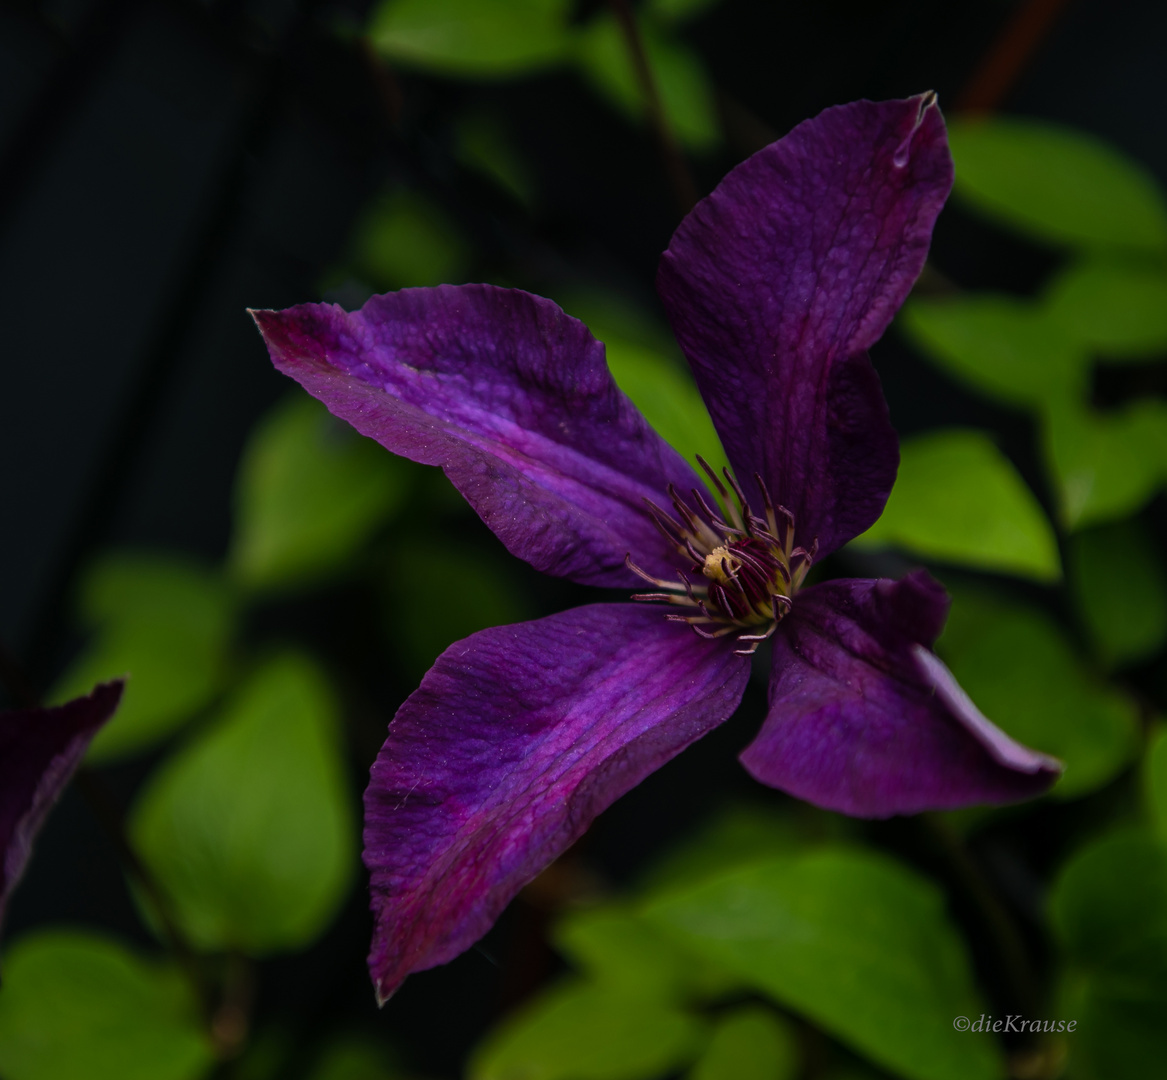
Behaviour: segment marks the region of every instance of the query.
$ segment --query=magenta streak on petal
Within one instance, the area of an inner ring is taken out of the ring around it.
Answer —
[[[645,511],[644,499],[661,500],[670,482],[687,491],[699,482],[684,460],[655,433],[610,377],[601,343],[553,303],[517,290],[474,285],[408,290],[373,298],[358,312],[350,314],[333,305],[304,305],[281,312],[254,312],[277,368],[293,377],[343,419],[390,450],[423,463],[439,465],[510,551],[545,572],[593,585],[628,587],[638,582],[623,563],[629,553],[651,573],[673,576],[671,552]]]
[[[1065,767],[1058,759],[1031,749],[1016,741],[985,717],[958,683],[949,669],[934,653],[919,645],[912,645],[911,651],[921,673],[948,709],[982,744],[994,759],[1004,766],[1027,773],[1047,771],[1062,772]]]
[[[0,915],[2,921],[6,902],[25,868],[37,833],[72,775],[96,731],[113,716],[121,697],[124,683],[117,681],[99,685],[91,694],[57,707],[26,709],[0,713]]]
[[[942,590],[920,571],[900,581],[834,580],[802,591],[775,636],[769,713],[758,736],[742,754],[742,762],[756,779],[820,806],[856,816],[873,817],[1019,800],[1042,793],[1056,779],[1061,767],[1051,759],[1021,747],[1011,750],[951,708],[951,688],[942,695],[929,671],[918,662],[943,622],[947,600]]]
[[[738,166],[680,225],[660,263],[657,286],[730,459],[741,479],[760,472],[775,499],[795,513],[800,544],[818,538],[820,559],[869,526],[880,514],[895,477],[899,453],[878,382],[864,351],[879,338],[906,297],[925,260],[934,223],[952,184],[952,166],[939,110],[930,94],[902,101],[854,103],[826,110]]]
[[[449,961],[483,935],[517,891],[577,839],[600,811],[733,712],[748,680],[749,662],[734,654],[732,643],[705,641],[650,609],[628,604],[585,606],[540,620],[482,631],[448,648],[394,718],[366,790],[365,861],[370,871],[376,929],[369,963],[380,1000],[390,997],[407,974]]]

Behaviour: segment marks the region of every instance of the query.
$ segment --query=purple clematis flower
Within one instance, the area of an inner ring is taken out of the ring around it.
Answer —
[[[649,580],[645,599],[667,605],[594,604],[532,622],[481,631],[447,649],[393,719],[366,793],[365,850],[377,923],[369,965],[381,1001],[410,973],[448,961],[479,939],[518,890],[582,834],[598,812],[735,711],[750,675],[749,653],[766,637],[774,641],[768,717],[741,760],[759,781],[852,816],[879,816],[1025,798],[1045,790],[1059,772],[1058,763],[1013,741],[981,715],[930,649],[947,616],[944,590],[922,571],[897,580],[836,580],[801,588],[810,566],[871,525],[882,511],[899,466],[897,441],[867,349],[884,331],[923,266],[934,222],[953,181],[943,122],[932,94],[904,101],[860,102],[826,111],[740,165],[682,222],[661,262],[657,286],[735,472],[709,478],[715,496],[614,385],[601,344],[549,300],[485,285],[412,289],[372,298],[358,313],[323,304],[254,313],[275,363],[344,419],[394,452],[441,468],[510,551],[541,570],[583,583],[625,589]]]
[[[33,708],[0,712],[0,917],[2,923],[6,904],[28,861],[35,836],[72,775],[96,731],[114,715],[122,695],[123,681],[101,684],[88,695],[57,707]]]

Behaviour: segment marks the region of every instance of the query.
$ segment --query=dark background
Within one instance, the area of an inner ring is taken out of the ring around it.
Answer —
[[[71,589],[89,557],[110,546],[166,548],[218,561],[229,539],[232,477],[244,439],[258,415],[289,388],[272,367],[244,309],[318,300],[324,271],[340,257],[360,207],[392,177],[426,190],[473,239],[478,256],[471,278],[518,270],[531,282],[581,273],[603,278],[651,306],[654,264],[679,219],[651,137],[600,105],[581,81],[567,73],[498,84],[445,82],[395,71],[401,111],[395,122],[379,81],[351,33],[365,17],[361,4],[171,0],[48,0],[0,6],[0,506],[0,643],[39,689],[51,682],[76,645],[70,617]],[[727,139],[722,151],[693,164],[702,195],[738,160],[825,106],[861,97],[899,97],[933,87],[944,107],[958,101],[1020,10],[1045,8],[1049,17],[995,105],[1093,130],[1151,167],[1167,184],[1167,7],[1158,0],[1071,0],[1065,3],[869,1],[796,4],[727,0],[686,29],[718,85]],[[416,977],[379,1017],[361,966],[369,928],[360,889],[335,928],[310,954],[268,964],[260,991],[259,1024],[368,1023],[388,1032],[423,1070],[452,1074],[483,1024],[531,988],[553,961],[538,937],[538,900],[520,901],[482,945],[446,969]],[[735,758],[760,707],[748,701],[738,718],[638,789],[604,817],[583,846],[584,856],[617,880],[713,801],[746,788]],[[95,921],[142,939],[108,844],[76,795],[69,794],[43,838],[39,857],[13,904],[7,934],[44,921]],[[1029,432],[1023,420],[972,402],[891,338],[873,352],[901,432],[953,421],[992,423],[1025,471]],[[529,216],[456,163],[446,135],[450,121],[471,97],[488,100],[510,115],[541,195]],[[1053,264],[1052,255],[1020,246],[949,208],[938,227],[935,260],[963,285],[1032,290]],[[357,598],[341,595],[305,612],[274,608],[262,618],[303,623],[337,661],[376,672],[377,642],[363,636]],[[128,793],[149,764],[115,770],[114,787]],[[385,686],[380,724],[409,687]]]

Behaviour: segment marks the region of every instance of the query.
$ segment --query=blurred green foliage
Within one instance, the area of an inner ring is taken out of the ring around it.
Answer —
[[[78,607],[81,620],[93,633],[89,644],[53,688],[49,700],[59,703],[89,692],[95,683],[121,674],[129,675],[123,701],[113,720],[93,739],[87,759],[91,762],[109,762],[149,748],[172,733],[212,701],[222,688],[229,671],[229,648],[234,627],[235,607],[229,588],[219,575],[187,560],[170,555],[118,553],[93,563],[82,580]]]
[[[706,1049],[689,1074],[690,1080],[795,1080],[799,1067],[797,1047],[789,1027],[773,1012],[757,1006],[746,1005],[728,1011],[720,1015]]]
[[[321,672],[308,657],[290,652],[268,660],[236,691],[215,721],[166,762],[148,781],[133,810],[129,830],[136,849],[172,902],[178,921],[191,941],[205,949],[231,951],[253,956],[305,946],[324,930],[352,883],[356,845],[355,820],[341,753],[336,702]]]
[[[51,929],[28,934],[5,953],[4,986],[0,998],[0,1073],[8,1080],[195,1080],[206,1075],[213,1062],[211,1046],[186,982],[175,968],[139,956],[110,937],[80,930]]]

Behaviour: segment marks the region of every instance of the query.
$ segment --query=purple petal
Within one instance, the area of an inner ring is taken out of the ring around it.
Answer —
[[[902,101],[859,102],[827,110],[739,165],[680,225],[660,263],[657,286],[732,464],[744,484],[760,472],[775,499],[795,513],[798,541],[808,547],[816,536],[824,555],[869,527],[881,512],[894,481],[899,456],[878,379],[863,352],[881,336],[923,266],[935,220],[951,187],[953,172],[942,118],[931,94]]]
[[[0,850],[4,854],[0,869],[0,917],[2,921],[6,902],[22,873],[30,855],[33,841],[48,813],[66,785],[95,733],[117,710],[124,684],[117,681],[98,685],[91,694],[57,707],[17,710],[0,713]]]
[[[275,364],[361,432],[397,454],[440,467],[510,551],[545,572],[588,584],[624,587],[640,583],[624,566],[625,555],[659,576],[675,574],[670,549],[645,512],[644,498],[663,503],[670,481],[686,491],[697,482],[691,468],[652,429],[611,378],[602,347],[581,323],[548,301],[518,290],[471,285],[406,290],[371,298],[360,311],[348,314],[336,305],[306,304],[279,312],[253,312]]]
[[[929,649],[944,621],[948,600],[940,586],[920,570],[899,581],[838,580],[802,591],[775,638],[769,713],[759,735],[740,757],[754,778],[815,804],[856,816],[871,817],[1021,800],[1044,792],[1062,771],[1059,762],[1016,743],[980,713]]]
[[[365,861],[370,871],[376,927],[369,963],[380,1001],[389,997],[409,973],[450,961],[483,935],[517,891],[577,839],[600,811],[733,712],[748,680],[749,662],[733,653],[733,642],[701,640],[684,626],[666,621],[660,610],[623,604],[582,607],[537,621],[484,630],[448,648],[393,719],[365,796]]]

